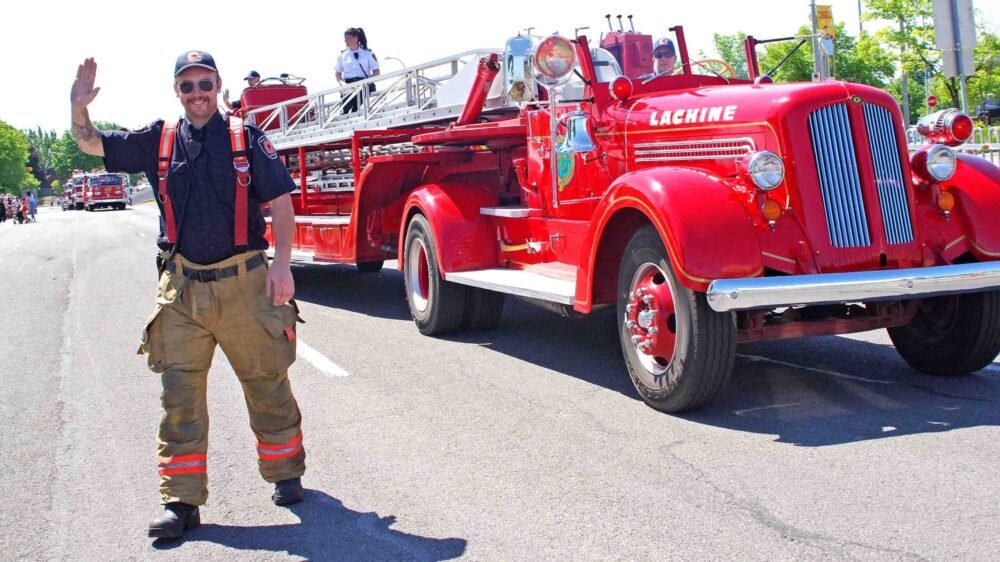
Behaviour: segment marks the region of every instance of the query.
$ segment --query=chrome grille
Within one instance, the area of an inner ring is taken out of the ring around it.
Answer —
[[[846,104],[840,103],[820,109],[812,113],[809,118],[810,133],[831,243],[835,247],[863,247],[871,244],[861,187],[853,137]]]
[[[756,151],[755,144],[751,138],[737,138],[733,139],[721,139],[698,141],[661,142],[635,144],[635,152],[636,162],[654,162],[688,160],[710,160],[735,159]]]
[[[886,239],[891,244],[907,243],[913,241],[913,230],[911,225],[906,185],[904,181],[898,146],[891,115],[887,109],[877,105],[867,104],[863,107],[868,134],[869,145],[872,157]]]

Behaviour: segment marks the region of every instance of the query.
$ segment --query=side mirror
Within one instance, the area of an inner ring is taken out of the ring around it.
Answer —
[[[536,88],[534,78],[534,59],[533,54],[534,46],[531,37],[518,36],[508,40],[505,47],[503,68],[504,72],[504,93],[506,98],[515,103],[522,105],[536,98]]]
[[[827,35],[822,38],[819,42],[821,50],[825,53],[826,56],[833,56],[835,50],[834,41],[832,36]]]

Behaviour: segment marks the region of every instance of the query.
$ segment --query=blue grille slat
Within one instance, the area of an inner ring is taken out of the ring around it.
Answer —
[[[831,243],[834,247],[856,247],[871,245],[853,140],[846,104],[841,103],[814,111],[809,118],[810,132]]]
[[[840,137],[840,146],[843,154],[849,164],[849,168],[843,171],[847,181],[847,195],[850,207],[854,216],[865,217],[865,210],[860,189],[859,173],[854,149],[853,136],[851,132],[846,106],[842,105],[836,107],[835,115],[837,119],[838,130],[846,131],[848,135]],[[867,230],[866,217],[864,223],[851,222],[854,245],[870,245]]]
[[[907,243],[913,241],[913,230],[910,218],[908,196],[903,176],[897,141],[890,112],[881,106],[866,104],[864,108],[865,119],[868,130],[868,139],[876,175],[876,181],[885,229],[886,240],[891,244]]]

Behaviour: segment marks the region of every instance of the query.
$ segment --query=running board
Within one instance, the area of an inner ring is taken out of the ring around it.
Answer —
[[[296,250],[292,250],[291,255],[291,259],[293,263],[315,263],[315,253],[311,251]],[[269,247],[265,252],[268,258],[274,260],[274,247]]]
[[[572,305],[574,301],[576,284],[575,280],[559,279],[521,270],[505,269],[488,269],[484,270],[448,273],[444,276],[447,281],[489,290],[563,304]]]

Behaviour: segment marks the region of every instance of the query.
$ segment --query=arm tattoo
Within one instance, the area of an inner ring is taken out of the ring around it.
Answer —
[[[86,143],[91,141],[96,137],[97,133],[96,129],[88,119],[86,124],[78,124],[74,122],[72,126],[72,130],[74,137],[77,141]]]

